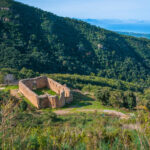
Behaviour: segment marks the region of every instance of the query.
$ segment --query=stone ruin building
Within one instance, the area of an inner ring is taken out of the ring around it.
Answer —
[[[39,109],[44,108],[59,108],[64,106],[64,105],[69,103],[72,102],[73,98],[73,97],[69,88],[63,85],[62,85],[55,81],[51,79],[44,76],[35,78],[27,79],[26,79],[19,81],[19,90],[33,105]],[[41,89],[44,88],[48,88],[50,89],[59,95],[58,97],[57,95],[53,96],[48,94],[42,95],[37,95],[33,90],[37,89]]]

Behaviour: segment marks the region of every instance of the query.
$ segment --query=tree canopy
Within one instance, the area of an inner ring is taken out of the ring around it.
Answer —
[[[93,73],[99,76],[110,78],[114,78],[129,81],[146,80],[150,76],[150,40],[122,35],[94,26],[84,22],[73,19],[60,17],[48,12],[16,2],[9,0],[2,0],[0,3],[0,7],[8,7],[10,10],[0,10],[0,68],[14,68],[20,70],[24,67],[42,73],[74,73],[88,75]]]

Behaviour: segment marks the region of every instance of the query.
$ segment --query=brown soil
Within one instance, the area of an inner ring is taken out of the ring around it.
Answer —
[[[121,119],[129,119],[129,116],[120,112],[113,110],[103,110],[89,109],[82,109],[80,110],[76,110],[76,112],[94,112],[92,113],[97,112],[101,112],[106,114],[110,116],[117,117]],[[59,110],[53,111],[58,115],[65,115],[75,113],[70,111],[74,108],[69,108],[67,109],[63,110]]]

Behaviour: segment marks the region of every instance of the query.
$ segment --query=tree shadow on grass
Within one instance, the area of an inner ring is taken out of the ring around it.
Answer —
[[[72,103],[65,106],[66,107],[76,108],[81,107],[92,105],[91,101],[94,101],[94,99],[88,96],[81,93],[81,92],[74,91],[72,92],[73,96],[73,102]]]

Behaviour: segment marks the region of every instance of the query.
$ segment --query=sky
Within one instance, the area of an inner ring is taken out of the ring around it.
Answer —
[[[47,11],[51,12],[60,16],[75,18],[79,18],[84,19],[88,18],[97,19],[110,19],[129,20],[143,20],[150,21],[150,0],[15,0],[26,4],[27,4],[31,6],[37,7]]]

